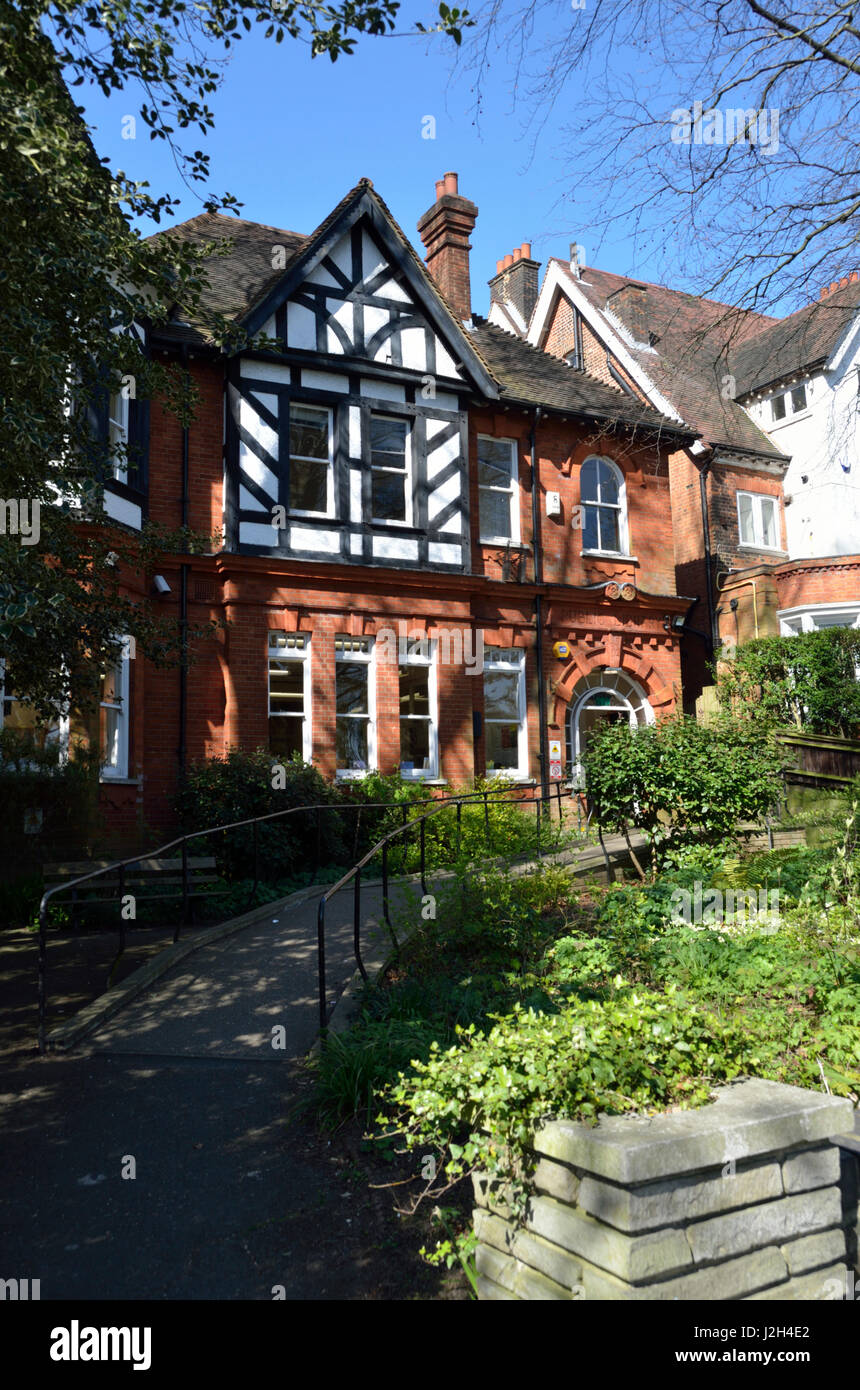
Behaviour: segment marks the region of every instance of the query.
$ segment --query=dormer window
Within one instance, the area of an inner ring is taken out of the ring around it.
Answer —
[[[800,414],[807,409],[807,386],[803,383],[770,398],[771,418],[773,422],[781,422],[791,416]]]

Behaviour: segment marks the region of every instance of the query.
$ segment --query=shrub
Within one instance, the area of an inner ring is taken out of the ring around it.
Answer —
[[[856,674],[860,659],[860,632],[854,629],[832,628],[793,636],[760,638],[746,644],[738,650],[732,661],[721,664],[717,672],[718,696],[724,704],[741,710],[754,708],[757,716],[779,725],[802,727],[813,733],[856,737],[860,731],[860,686]]]
[[[40,746],[30,737],[12,729],[1,729],[0,735],[0,858],[5,876],[10,877],[25,867],[35,868],[49,855],[54,858],[83,853],[96,828],[98,792],[98,756],[78,748],[66,760],[56,742]]]
[[[408,1148],[429,1146],[443,1155],[444,1171],[452,1180],[477,1167],[502,1179],[525,1175],[534,1127],[551,1117],[596,1121],[598,1114],[659,1109],[670,1103],[704,1104],[714,1084],[738,1076],[754,1063],[742,1029],[677,998],[671,988],[663,996],[647,990],[628,990],[609,1001],[575,1001],[554,1016],[517,1008],[483,1035],[473,1025],[460,1031],[456,1045],[444,1051],[433,1042],[427,1062],[415,1061],[387,1094],[395,1113],[394,1124],[404,1133]],[[515,1190],[515,1206],[526,1200],[525,1186]]]
[[[184,830],[191,831],[295,808],[321,804],[334,807],[338,794],[314,767],[295,759],[283,765],[263,747],[250,752],[231,749],[224,755],[191,764],[174,804]],[[298,813],[259,825],[257,833],[260,877],[267,880],[291,878],[317,863],[340,862],[345,849],[339,816],[333,810],[320,813],[318,826],[316,813]],[[190,854],[215,854],[221,871],[228,880],[254,878],[254,830],[249,827],[190,844]],[[273,785],[273,767],[284,768],[284,776]]]
[[[651,726],[632,729],[626,724],[608,724],[594,734],[584,757],[586,783],[596,820],[603,831],[620,831],[632,824],[645,833],[650,842],[652,874],[654,878],[669,853],[699,842],[714,846],[727,839],[739,822],[759,820],[779,802],[784,757],[765,727],[724,717],[706,725],[680,714]]]

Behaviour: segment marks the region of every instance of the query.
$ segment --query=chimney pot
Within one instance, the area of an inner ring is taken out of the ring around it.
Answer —
[[[850,274],[849,279],[851,283],[857,282],[860,277],[860,273],[855,268]]]
[[[469,270],[470,237],[478,215],[478,206],[458,193],[458,175],[447,170],[442,179],[436,181],[436,201],[419,219],[418,228],[426,253],[426,267],[458,318],[465,321],[471,318],[470,275]]]
[[[829,290],[829,286],[823,286],[820,290],[819,296],[821,301],[828,296]]]
[[[830,288],[830,293],[832,293],[839,288],[839,282],[840,281],[836,280],[831,283]]]
[[[530,257],[531,243],[524,242],[496,263],[496,275],[491,282],[491,301],[516,311],[525,326],[529,325],[538,297],[538,280],[539,266]]]

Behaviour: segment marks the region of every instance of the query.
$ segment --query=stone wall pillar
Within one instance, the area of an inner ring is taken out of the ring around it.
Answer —
[[[832,1137],[854,1130],[851,1101],[763,1080],[751,1080],[720,1088],[709,1106],[650,1117],[603,1117],[596,1127],[565,1121],[548,1122],[535,1136],[535,1189],[525,1225],[516,1228],[483,1179],[475,1178],[478,1284],[481,1299],[696,1300],[845,1298],[856,1249],[847,1230],[840,1180],[840,1151]]]

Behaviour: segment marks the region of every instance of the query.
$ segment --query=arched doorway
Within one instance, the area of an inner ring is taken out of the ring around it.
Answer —
[[[630,676],[616,668],[601,668],[579,681],[573,691],[569,710],[567,732],[568,761],[575,784],[582,785],[583,779],[581,760],[592,731],[604,722],[627,722],[632,728],[656,722],[654,712],[642,689]]]

